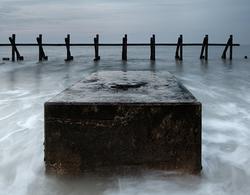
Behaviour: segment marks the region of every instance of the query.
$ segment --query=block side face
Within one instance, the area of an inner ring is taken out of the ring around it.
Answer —
[[[83,172],[87,170],[94,170],[101,167],[135,166],[139,165],[147,167],[159,167],[169,170],[184,170],[188,172],[198,172],[201,168],[201,105],[197,104],[159,105],[147,105],[149,106],[124,104],[120,105],[66,105],[59,105],[47,104],[45,107],[45,160],[47,170],[53,170],[59,173]]]
[[[45,104],[44,109],[45,120],[44,123],[45,128],[44,151],[44,158],[45,162],[46,172],[50,173],[65,174],[76,174],[81,172],[80,167],[80,156],[78,152],[74,150],[72,146],[69,146],[65,143],[69,143],[70,139],[69,138],[67,142],[67,135],[75,131],[74,126],[68,129],[68,124],[63,117],[54,117],[52,111],[55,111],[55,107]],[[58,109],[57,112],[64,112],[66,109]]]

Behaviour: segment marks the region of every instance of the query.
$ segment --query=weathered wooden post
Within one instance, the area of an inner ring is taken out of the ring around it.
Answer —
[[[37,37],[37,41],[39,48],[39,61],[48,60],[48,56],[46,56],[42,46],[42,34],[39,34],[39,37]]]
[[[12,48],[12,60],[14,63],[15,59],[15,53],[17,57],[18,62],[19,61],[22,61],[24,59],[23,56],[21,56],[16,46],[15,39],[16,38],[15,34],[12,34],[12,37],[9,37],[9,40],[11,44]]]
[[[12,60],[14,63],[15,59],[15,51],[14,46],[12,43]],[[15,44],[16,36],[15,34],[12,34],[12,38],[13,44],[14,42]]]
[[[179,49],[180,37],[178,37],[176,49],[175,55],[175,59],[179,59]]]
[[[208,35],[205,36],[206,40],[205,53],[205,60],[208,60]]]
[[[222,55],[221,57],[222,59],[226,59],[226,55],[228,48],[229,46],[230,48],[230,60],[232,60],[232,57],[233,53],[232,55],[233,49],[233,35],[230,35],[230,38],[228,40]]]
[[[230,35],[230,60],[232,60],[233,54],[233,35]]]
[[[179,60],[181,60],[182,62],[183,58],[183,37],[184,36],[180,35],[180,56]]]
[[[181,34],[178,39],[177,44],[175,58],[182,61],[183,59],[183,37]]]
[[[128,61],[127,60],[127,34],[125,34],[125,36],[123,38],[122,53],[122,60]]]
[[[151,51],[150,60],[153,60],[154,62],[155,58],[155,35],[153,34],[150,40],[150,45]]]
[[[96,36],[94,39],[94,44],[95,52],[95,56],[94,61],[99,61],[100,60],[99,51],[99,36],[97,33]]]
[[[205,35],[202,46],[200,57],[200,59],[203,59],[208,60],[208,35]],[[204,54],[204,50],[205,52],[205,57]]]
[[[65,41],[67,52],[67,59],[66,57],[65,61],[69,61],[73,60],[73,56],[71,56],[70,47],[70,35],[69,33],[65,39]]]

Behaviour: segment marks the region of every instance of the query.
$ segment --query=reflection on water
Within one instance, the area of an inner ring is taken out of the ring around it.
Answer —
[[[222,61],[219,57],[222,49],[211,49],[209,55],[210,59],[207,63],[198,59],[199,50],[190,48],[184,50],[184,62],[178,62],[174,60],[174,48],[158,48],[157,62],[149,62],[148,57],[148,48],[133,49],[129,47],[128,62],[121,62],[120,50],[111,48],[101,49],[101,62],[93,62],[93,49],[75,48],[72,52],[76,59],[68,64],[63,62],[65,51],[59,47],[56,51],[50,48],[45,48],[49,58],[49,62],[37,63],[37,54],[32,49],[22,48],[25,61],[18,63],[0,62],[0,188],[1,194],[102,194],[107,195],[146,194],[247,194],[250,190],[250,141],[250,112],[250,65],[249,60],[243,59],[244,55],[249,55],[250,47],[242,47],[236,50],[234,61]],[[157,171],[135,176],[116,176],[108,178],[103,177],[87,176],[80,178],[74,178],[50,176],[44,174],[43,153],[43,103],[47,100],[75,82],[92,73],[101,70],[141,70],[157,72],[169,71],[177,76],[203,104],[203,170],[200,176],[181,175],[174,173]],[[8,56],[8,50],[1,50],[1,54]]]

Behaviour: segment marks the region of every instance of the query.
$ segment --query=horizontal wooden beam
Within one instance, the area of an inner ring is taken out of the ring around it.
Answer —
[[[91,43],[70,43],[70,46],[95,46],[95,44]],[[64,43],[43,43],[42,46],[66,46],[66,44]],[[99,43],[98,46],[122,46],[122,44],[120,43]],[[150,43],[128,43],[127,46],[150,46]],[[14,45],[19,46],[40,46],[36,43],[17,43]],[[155,43],[155,46],[177,46],[177,43]],[[183,43],[183,46],[201,46],[204,44],[200,43]],[[228,44],[222,43],[209,43],[208,46],[225,46]],[[7,43],[5,44],[0,44],[1,47],[7,46],[11,46],[11,44]],[[240,44],[234,44],[231,46],[240,46]]]

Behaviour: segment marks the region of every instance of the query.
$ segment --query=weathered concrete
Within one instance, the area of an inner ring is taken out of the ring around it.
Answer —
[[[93,171],[105,169],[116,170],[120,170],[130,167],[151,168],[169,170],[175,170],[193,173],[198,173],[201,169],[201,105],[186,88],[181,85],[171,74],[167,73],[158,75],[150,72],[119,72],[100,72],[92,75],[85,80],[79,82],[64,91],[52,99],[45,103],[45,156],[46,170],[50,172],[55,172],[61,174],[77,174],[89,171]]]

